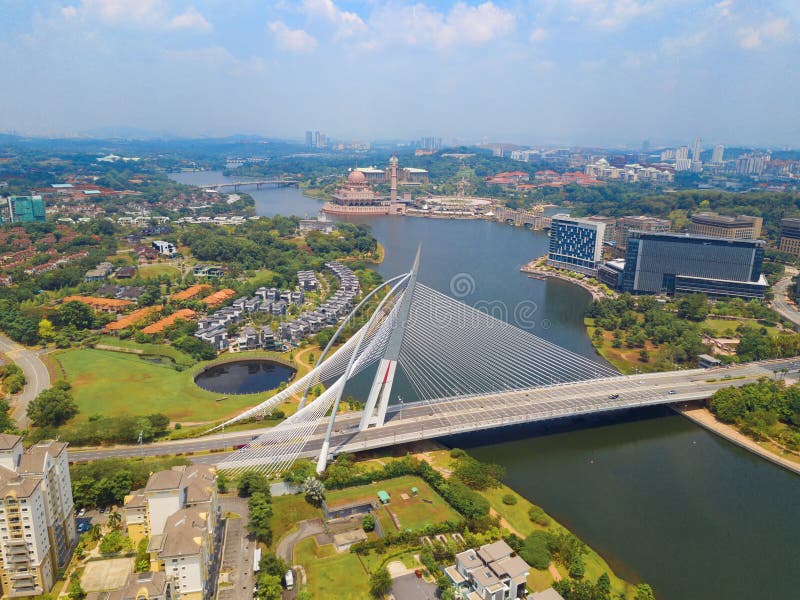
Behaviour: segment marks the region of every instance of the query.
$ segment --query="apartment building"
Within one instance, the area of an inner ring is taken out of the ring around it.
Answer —
[[[41,442],[24,451],[21,437],[7,434],[0,434],[0,492],[2,499],[0,510],[0,573],[3,596],[8,597],[34,596],[49,592],[55,581],[56,573],[67,564],[77,540],[74,518],[74,510],[66,447],[64,443],[49,441]]]
[[[185,600],[203,600],[211,596],[219,554],[221,530],[215,471],[210,466],[194,465],[157,472],[151,475],[145,487],[126,496],[122,510],[128,535],[136,542],[149,537],[150,569],[154,572],[164,572],[173,582],[175,593]]]
[[[701,212],[693,214],[687,229],[690,234],[737,239],[758,239],[762,233],[763,218],[745,215],[733,216],[725,216],[712,212]]]

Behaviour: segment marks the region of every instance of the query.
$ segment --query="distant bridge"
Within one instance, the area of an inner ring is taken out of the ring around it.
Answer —
[[[257,190],[263,187],[296,187],[300,184],[297,180],[287,179],[279,178],[281,179],[252,180],[229,182],[216,183],[203,185],[203,189],[213,189],[219,191],[225,188],[232,188],[236,191],[245,186],[256,186]]]

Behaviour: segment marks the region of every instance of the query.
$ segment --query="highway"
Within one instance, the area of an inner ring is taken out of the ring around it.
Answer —
[[[18,395],[14,397],[14,404],[12,410],[12,416],[20,429],[26,429],[28,425],[27,408],[30,401],[36,398],[40,392],[50,387],[50,377],[47,368],[40,358],[38,352],[29,349],[15,342],[6,336],[0,333],[0,352],[20,367],[23,371],[27,382],[23,391]]]
[[[765,376],[771,377],[785,369],[796,373],[800,368],[800,359],[785,359],[713,369],[699,369],[607,378],[487,395],[390,406],[384,427],[358,432],[361,412],[345,413],[338,416],[331,442],[331,453],[354,452],[461,433],[551,419],[648,406],[706,399],[718,389],[729,386],[740,386]],[[70,460],[79,461],[113,457],[149,456],[214,451],[211,455],[195,458],[199,462],[219,463],[221,467],[233,466],[228,459],[233,446],[247,443],[270,429],[254,429],[187,440],[163,442],[139,447],[120,447],[70,451]],[[315,457],[321,448],[328,419],[321,419],[303,448],[301,456]],[[257,460],[251,463],[237,463],[236,467],[259,464]],[[270,454],[274,456],[275,445],[270,445]]]
[[[791,284],[791,275],[780,280],[773,286],[774,298],[772,302],[772,308],[784,318],[790,321],[797,326],[800,326],[800,312],[795,305],[789,303],[787,295],[788,288]]]

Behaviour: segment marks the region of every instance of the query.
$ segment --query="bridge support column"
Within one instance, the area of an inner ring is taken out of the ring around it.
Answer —
[[[420,249],[418,249],[403,299],[398,311],[397,322],[390,336],[382,359],[379,364],[362,416],[358,429],[362,431],[370,427],[381,427],[384,423],[398,360],[405,330],[405,326],[409,315],[420,261]]]

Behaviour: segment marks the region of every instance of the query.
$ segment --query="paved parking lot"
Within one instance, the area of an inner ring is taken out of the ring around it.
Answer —
[[[396,578],[393,581],[392,594],[395,600],[436,600],[437,585],[429,583],[417,577],[413,573]]]
[[[99,592],[117,589],[123,586],[126,581],[129,574],[133,572],[133,558],[117,558],[99,561],[91,561],[87,563],[81,579],[81,585],[86,592]]]

